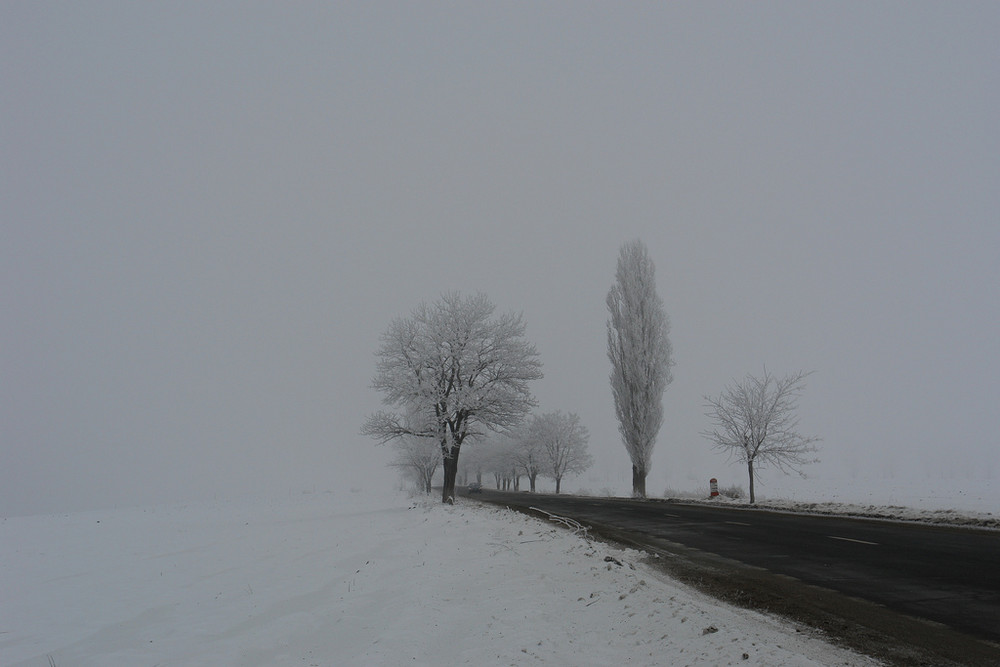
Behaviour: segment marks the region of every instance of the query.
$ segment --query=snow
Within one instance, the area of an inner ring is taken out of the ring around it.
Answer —
[[[667,578],[644,561],[643,554],[590,541],[552,523],[465,500],[454,506],[396,496],[343,491],[267,500],[129,509],[3,519],[0,528],[0,665],[426,665],[435,664],[662,665],[866,665],[874,661],[831,645],[811,631],[759,613],[730,607]]]
[[[990,512],[977,512],[948,509],[925,509],[896,505],[885,505],[827,502],[807,502],[782,499],[766,499],[755,502],[754,509],[834,516],[877,519],[979,528],[1000,529],[1000,517]],[[747,507],[747,499],[732,499],[721,496],[714,498],[684,499],[680,502],[687,502],[711,504],[722,504],[732,507]]]
[[[790,475],[771,478],[769,485],[758,486],[758,499],[812,502],[826,501],[853,505],[906,507],[916,511],[935,511],[952,510],[973,515],[1000,511],[1000,480],[962,478],[939,476],[935,478],[898,475],[884,477],[823,475],[811,472],[806,478]],[[745,487],[747,482],[739,481]]]
[[[755,509],[858,517],[1000,529],[1000,487],[989,482],[973,483],[967,480],[941,479],[930,481],[847,479],[827,480],[815,477],[796,480],[790,476],[778,490],[772,486],[763,492],[757,491]],[[663,497],[686,502],[707,502],[737,507],[747,505],[747,498],[731,499],[724,496],[707,498],[708,487],[701,491],[679,491],[667,488]],[[720,483],[720,490],[727,488]]]

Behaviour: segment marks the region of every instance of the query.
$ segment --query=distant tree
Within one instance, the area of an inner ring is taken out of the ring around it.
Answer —
[[[482,485],[482,477],[487,467],[490,452],[486,449],[490,442],[485,439],[481,442],[470,443],[465,446],[468,451],[464,451],[461,460],[461,468],[463,472],[463,476],[467,485],[471,480],[470,476],[474,476],[476,482]]]
[[[556,494],[560,493],[562,479],[568,474],[578,474],[587,470],[593,464],[593,459],[587,450],[587,444],[589,440],[589,432],[580,422],[579,417],[574,413],[565,413],[558,411],[543,414],[534,418],[527,428],[531,438],[540,443],[544,461],[544,472],[556,482]]]
[[[516,486],[518,474],[515,470],[514,451],[518,444],[517,440],[509,433],[490,434],[483,443],[476,443],[476,448],[482,457],[482,468],[484,472],[493,475],[497,490],[504,490]]]
[[[425,493],[430,494],[432,490],[432,479],[442,461],[441,449],[436,442],[430,439],[413,436],[406,436],[398,439],[393,443],[396,451],[390,465],[399,468],[411,476],[418,482]]]
[[[669,338],[669,321],[656,290],[654,265],[642,241],[636,240],[622,246],[618,261],[616,279],[607,296],[607,305],[611,315],[607,323],[608,355],[612,367],[610,379],[621,437],[632,462],[633,482],[633,496],[646,497],[645,481],[652,464],[652,451],[663,419],[662,396],[672,377],[672,350]]]
[[[799,420],[794,414],[808,373],[801,372],[778,379],[765,370],[761,378],[749,375],[742,381],[731,385],[718,397],[706,397],[707,416],[714,422],[715,428],[702,434],[713,443],[713,447],[747,464],[749,479],[749,504],[755,504],[754,480],[760,468],[770,463],[785,473],[793,471],[801,475],[800,466],[816,461],[808,456],[817,450],[815,444],[820,438],[803,436],[798,433]]]
[[[389,465],[401,469],[405,475],[411,476],[427,494],[431,494],[433,477],[442,461],[441,449],[432,439],[406,435],[393,440],[395,453]],[[407,406],[404,417],[407,428],[412,431],[418,431],[426,429],[428,414],[422,413],[419,405],[412,404]]]
[[[466,439],[481,437],[489,432],[512,429],[521,423],[534,403],[527,382],[542,377],[541,366],[535,347],[524,339],[525,326],[521,316],[511,313],[493,318],[495,307],[484,294],[464,298],[458,292],[449,292],[433,305],[420,304],[409,317],[394,320],[382,337],[382,344],[377,354],[377,371],[372,386],[383,394],[383,404],[408,412],[415,410],[427,418],[414,424],[394,412],[381,410],[370,416],[361,431],[383,443],[400,437],[411,436],[434,439],[441,449],[444,471],[442,502],[453,502],[460,450]]]
[[[491,434],[481,443],[477,443],[477,448],[482,459],[482,468],[485,473],[493,475],[497,489],[500,490],[505,475],[509,465],[509,457],[505,451],[511,439],[501,434]]]
[[[546,462],[545,455],[541,442],[535,437],[533,428],[534,420],[528,425],[519,429],[513,437],[516,445],[509,451],[515,472],[523,474],[528,478],[531,493],[536,492],[536,481],[539,474],[544,473]]]

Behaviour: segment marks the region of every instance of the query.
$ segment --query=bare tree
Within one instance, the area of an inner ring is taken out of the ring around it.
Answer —
[[[519,490],[520,477],[524,474],[524,470],[518,463],[518,450],[520,443],[513,433],[495,434],[489,446],[488,470],[494,475],[497,490]]]
[[[587,450],[587,444],[589,440],[589,432],[580,422],[579,415],[557,411],[535,417],[527,428],[531,438],[540,443],[544,459],[544,470],[546,475],[552,477],[556,484],[556,494],[560,493],[562,479],[568,474],[578,474],[587,470],[593,463],[593,459]]]
[[[717,398],[706,396],[707,415],[715,423],[715,429],[703,433],[713,444],[713,448],[720,450],[746,463],[749,476],[749,503],[755,504],[754,480],[760,468],[770,463],[785,473],[792,471],[801,474],[800,466],[816,461],[808,456],[817,450],[815,444],[820,438],[803,436],[798,433],[799,420],[794,413],[808,373],[801,372],[778,379],[771,375],[765,368],[762,378],[748,375],[745,379],[730,386]]]
[[[425,493],[430,494],[432,490],[432,479],[442,461],[441,449],[435,441],[429,439],[412,436],[399,437],[395,442],[396,453],[390,465],[401,469],[412,476],[418,482]]]
[[[654,265],[642,241],[637,240],[621,246],[615,281],[606,298],[610,316],[607,322],[608,354],[612,367],[610,379],[621,436],[632,463],[634,497],[646,497],[645,481],[652,464],[652,452],[663,418],[662,397],[667,385],[672,381],[672,350],[669,338],[669,321],[656,290]]]
[[[373,387],[383,393],[383,403],[408,412],[417,411],[426,418],[414,423],[390,411],[379,411],[369,417],[361,431],[383,443],[404,436],[432,438],[440,445],[444,465],[443,502],[453,502],[459,455],[464,440],[484,436],[487,432],[508,430],[520,424],[534,403],[528,388],[528,381],[542,377],[541,366],[535,347],[524,339],[525,326],[521,315],[510,313],[493,318],[495,307],[484,294],[464,298],[457,292],[445,293],[433,306],[419,305],[408,318],[395,319],[383,335]]]
[[[516,475],[523,473],[529,480],[530,490],[533,494],[536,490],[536,482],[538,475],[545,470],[545,457],[542,445],[538,439],[534,437],[533,420],[530,424],[521,428],[513,435],[515,445],[509,450],[513,469]]]
[[[490,444],[489,438],[479,441],[467,443],[466,448],[467,451],[463,451],[460,467],[466,484],[471,483],[473,476],[476,483],[482,484],[482,479],[484,472],[488,472],[488,465],[491,452],[487,451]]]
[[[389,465],[400,469],[412,476],[427,494],[431,494],[433,477],[442,462],[442,453],[437,443],[432,439],[409,435],[404,435],[394,440],[395,455]],[[420,406],[414,403],[406,406],[404,419],[407,428],[411,431],[418,432],[427,428],[428,418],[426,411],[422,412]]]
[[[493,433],[483,443],[476,443],[476,447],[481,447],[481,452],[483,459],[483,469],[493,476],[498,491],[508,482],[513,464],[511,463],[513,455],[512,451],[516,443],[508,434]]]

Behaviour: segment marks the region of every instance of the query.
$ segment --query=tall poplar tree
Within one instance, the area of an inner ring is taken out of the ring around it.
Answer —
[[[662,396],[667,386],[672,380],[672,350],[669,338],[669,322],[655,284],[655,268],[643,241],[635,240],[622,246],[617,264],[616,281],[607,295],[607,305],[611,315],[607,322],[608,355],[612,366],[610,381],[623,444],[631,459],[633,476],[633,496],[646,497],[645,481],[651,467],[653,448],[663,419]]]

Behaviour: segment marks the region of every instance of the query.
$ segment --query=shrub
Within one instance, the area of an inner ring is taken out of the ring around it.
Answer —
[[[733,485],[719,490],[721,495],[732,499],[741,499],[745,497],[744,489],[741,486]]]

